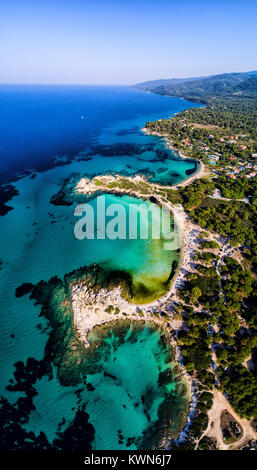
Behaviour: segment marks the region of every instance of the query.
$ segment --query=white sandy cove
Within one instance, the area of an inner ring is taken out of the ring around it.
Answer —
[[[178,275],[178,271],[174,276],[169,289],[161,298],[150,303],[141,305],[132,304],[125,300],[121,295],[121,289],[117,287],[111,291],[102,288],[96,295],[89,285],[81,281],[71,287],[71,294],[74,325],[82,341],[88,347],[87,335],[95,326],[121,319],[146,320],[152,321],[160,325],[164,325],[164,319],[155,315],[158,311],[162,310],[169,315],[171,329],[176,329],[180,327],[182,322],[179,320],[174,320],[172,304],[176,297],[174,295],[181,279],[176,280]],[[101,185],[95,184],[94,179],[82,178],[77,184],[75,190],[84,194],[91,195],[99,191],[108,191],[112,193],[120,192],[128,195],[132,193],[137,197],[147,198],[146,194],[141,195],[140,188],[136,190],[125,188],[118,188],[118,184],[125,180],[134,183],[142,182],[147,183],[144,176],[138,175],[131,177],[125,177],[117,175],[100,175],[95,178],[96,181],[101,181]],[[178,205],[174,206],[162,197],[155,193],[155,189],[164,188],[156,184],[148,184],[152,194],[158,202],[165,205],[173,214],[182,242],[185,223],[185,214],[182,206]],[[185,244],[182,250],[181,257],[182,257],[179,271],[187,267],[190,248],[189,244]],[[109,314],[106,310],[110,304],[114,307],[113,311]],[[112,188],[106,187],[111,183],[115,183]],[[118,313],[114,312],[117,307]]]
[[[151,321],[161,326],[165,323],[165,329],[170,330],[181,328],[182,320],[174,320],[174,311],[173,302],[178,300],[176,296],[176,291],[179,286],[189,264],[190,252],[192,247],[189,243],[185,243],[183,249],[181,264],[177,272],[174,276],[169,289],[166,294],[159,299],[149,303],[139,305],[130,303],[121,296],[121,289],[119,286],[109,291],[103,288],[96,294],[87,281],[79,281],[71,286],[71,299],[73,315],[73,323],[80,339],[86,347],[89,346],[87,338],[88,334],[95,326],[122,319],[141,320],[146,320]],[[184,224],[184,212],[176,214],[180,230],[182,231]],[[155,315],[162,310],[169,316],[169,327],[163,318]],[[111,304],[113,307],[112,313],[108,313],[106,310]]]

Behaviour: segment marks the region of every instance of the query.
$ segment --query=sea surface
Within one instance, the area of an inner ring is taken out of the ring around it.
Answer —
[[[28,295],[17,298],[14,291],[23,283],[35,283],[55,276],[62,277],[73,270],[92,263],[102,264],[106,269],[120,269],[130,273],[135,282],[145,282],[152,289],[154,278],[167,278],[174,256],[165,252],[156,240],[99,240],[77,240],[74,236],[74,206],[54,206],[49,200],[59,191],[65,179],[73,175],[90,177],[108,172],[132,175],[141,172],[151,180],[164,184],[173,184],[183,180],[198,168],[195,162],[181,159],[168,150],[159,138],[145,135],[140,131],[146,121],[169,117],[188,107],[198,106],[183,100],[144,93],[127,87],[55,86],[0,86],[0,164],[1,202],[0,231],[1,235],[0,264],[1,341],[0,346],[0,393],[14,408],[18,399],[26,394],[5,389],[11,379],[14,383],[15,362],[21,361],[26,365],[28,358],[42,359],[50,331],[43,316],[39,317],[40,307],[30,300]],[[150,422],[157,420],[159,407],[164,399],[163,390],[157,386],[157,378],[166,360],[167,351],[160,340],[160,332],[145,329],[135,333],[135,340],[116,345],[115,356],[111,353],[101,372],[91,378],[95,390],[82,396],[91,423],[95,431],[93,447],[97,449],[135,448],[149,425],[142,405],[134,408],[133,404],[151,388]],[[76,387],[60,386],[55,366],[51,381],[45,376],[35,382],[36,395],[33,399],[34,409],[24,426],[27,432],[32,431],[37,437],[42,430],[50,443],[71,424],[81,406]],[[139,203],[132,198],[107,195],[107,205],[118,200],[126,208],[129,203]],[[6,436],[9,448],[13,448],[13,432]],[[119,377],[119,381],[106,380],[107,368],[111,376]],[[126,392],[134,394],[135,400],[127,401]],[[107,340],[115,343],[115,334]],[[134,380],[139,372],[143,380]],[[134,336],[131,330],[128,337]]]

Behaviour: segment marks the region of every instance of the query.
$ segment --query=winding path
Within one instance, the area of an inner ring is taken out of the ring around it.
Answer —
[[[244,445],[246,445],[249,440],[253,439],[257,440],[257,432],[253,428],[250,421],[244,418],[240,418],[236,412],[234,411],[229,402],[226,398],[220,391],[214,390],[213,392],[214,400],[212,408],[208,411],[209,422],[207,428],[200,438],[207,436],[216,440],[220,450],[235,450],[240,448]],[[227,410],[241,426],[243,431],[243,434],[241,438],[235,442],[231,444],[225,444],[222,433],[220,422],[221,415],[224,410]]]

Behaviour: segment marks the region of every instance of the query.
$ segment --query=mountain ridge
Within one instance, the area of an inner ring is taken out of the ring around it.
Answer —
[[[134,85],[135,88],[142,90],[170,96],[180,97],[186,99],[206,104],[211,100],[221,97],[228,96],[235,96],[236,93],[241,94],[248,94],[248,85],[250,89],[251,97],[257,98],[256,86],[255,81],[257,81],[257,71],[225,73],[216,75],[212,75],[204,77],[195,77],[183,79],[163,79],[145,82]]]

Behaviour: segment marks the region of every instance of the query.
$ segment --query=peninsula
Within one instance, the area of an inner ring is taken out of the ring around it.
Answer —
[[[184,321],[183,327],[177,334],[177,343],[180,348],[182,361],[190,376],[195,378],[212,393],[214,400],[207,419],[200,420],[197,440],[190,444],[194,448],[243,449],[256,447],[257,388],[256,369],[256,356],[257,336],[255,308],[256,298],[256,252],[257,240],[256,199],[257,181],[256,177],[257,133],[257,86],[256,71],[243,74],[226,74],[187,81],[178,84],[154,83],[139,85],[140,89],[171,96],[178,96],[205,104],[203,108],[188,109],[170,119],[148,122],[145,127],[148,133],[163,136],[170,146],[186,156],[195,158],[202,162],[209,173],[207,178],[194,181],[170,197],[182,203],[190,227],[188,232],[191,246],[190,255],[190,268],[184,271],[183,279],[176,293],[178,300],[176,312]],[[213,427],[212,422],[219,423]]]

